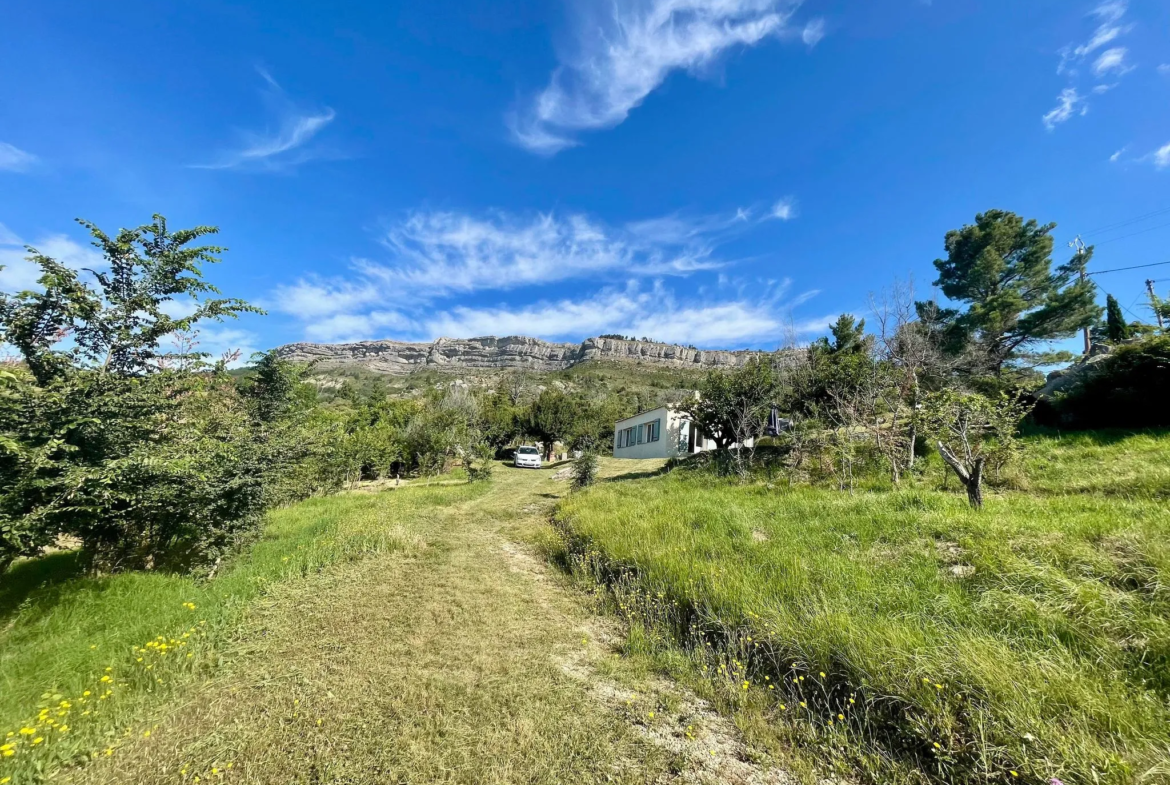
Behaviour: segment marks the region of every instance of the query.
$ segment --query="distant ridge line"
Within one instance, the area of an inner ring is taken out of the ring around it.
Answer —
[[[276,349],[280,357],[299,362],[315,361],[324,366],[359,366],[375,372],[391,375],[405,375],[422,370],[516,369],[546,371],[563,370],[589,360],[611,360],[634,363],[642,362],[676,368],[732,368],[742,366],[752,358],[774,353],[757,350],[721,350],[697,349],[676,344],[600,337],[588,338],[579,344],[549,342],[525,336],[486,336],[466,339],[439,338],[431,342],[409,342],[380,340],[333,344],[295,342]]]

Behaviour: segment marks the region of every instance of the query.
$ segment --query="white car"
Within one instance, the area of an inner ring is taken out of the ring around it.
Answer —
[[[534,446],[521,446],[516,449],[514,456],[514,466],[521,468],[541,468],[541,455],[539,449]]]

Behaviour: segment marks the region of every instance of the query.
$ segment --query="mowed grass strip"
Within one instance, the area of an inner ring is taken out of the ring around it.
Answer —
[[[1135,463],[1170,458],[1170,437],[1143,435],[1110,440],[1037,438],[1029,446],[1029,464],[1050,466],[1032,479],[1045,493],[1008,492],[991,496],[983,512],[971,511],[960,496],[923,487],[851,494],[825,489],[740,486],[685,472],[627,483],[605,483],[561,503],[556,517],[576,568],[614,587],[616,604],[632,618],[668,633],[666,648],[684,650],[695,665],[747,697],[763,690],[771,719],[804,728],[829,751],[844,748],[890,763],[889,772],[928,774],[942,781],[1128,783],[1161,781],[1170,750],[1170,511],[1159,490],[1161,468],[1143,469]],[[1120,462],[1097,461],[1103,448]]]
[[[60,553],[15,564],[0,579],[0,747],[0,780],[12,776],[14,783],[39,780],[57,768],[95,756],[112,756],[127,737],[151,731],[137,724],[144,712],[218,666],[223,642],[234,635],[245,611],[276,584],[285,584],[345,562],[397,551],[412,552],[427,548],[429,522],[438,508],[481,496],[483,488],[465,485],[416,487],[379,495],[352,495],[315,499],[271,513],[261,538],[210,582],[170,573],[133,573],[96,577],[80,574],[78,553]],[[398,509],[410,509],[411,515],[394,515]]]

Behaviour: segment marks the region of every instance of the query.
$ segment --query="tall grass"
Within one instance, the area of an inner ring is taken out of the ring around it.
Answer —
[[[749,697],[760,692],[774,721],[803,729],[801,738],[880,764],[877,779],[900,772],[909,780],[925,775],[946,782],[1124,783],[1157,782],[1170,755],[1170,514],[1163,493],[1170,438],[1165,435],[1061,438],[1049,434],[1030,440],[1031,492],[1005,492],[988,499],[986,510],[973,512],[959,496],[925,486],[851,494],[826,489],[746,487],[679,472],[656,479],[603,485],[562,502],[556,518],[575,567],[612,587],[619,609],[656,631],[713,677]]]
[[[139,572],[97,577],[79,574],[76,553],[61,553],[15,564],[0,579],[0,746],[0,782],[12,775],[15,783],[34,781],[60,767],[97,755],[114,754],[121,738],[151,730],[136,723],[143,709],[220,664],[223,647],[252,603],[274,583],[302,578],[338,563],[377,553],[415,550],[425,545],[425,526],[406,529],[386,525],[386,512],[408,504],[424,525],[427,508],[475,497],[483,492],[472,485],[403,488],[388,495],[352,495],[315,499],[271,513],[261,539],[213,581],[197,580],[180,574]]]

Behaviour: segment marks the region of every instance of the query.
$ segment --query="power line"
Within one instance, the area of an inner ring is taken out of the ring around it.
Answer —
[[[1087,272],[1086,275],[1096,275],[1137,269],[1141,269],[1158,266],[1166,265],[1170,264],[1170,260],[1162,262],[1113,269],[1091,272]]]
[[[1090,230],[1083,234],[1090,235],[1106,232],[1141,222],[1145,220],[1165,214],[1170,213],[1170,208],[1165,208],[1153,212]]]
[[[1131,238],[1143,234],[1163,228],[1170,227],[1170,223],[1164,223],[1128,234],[1112,238],[1095,243],[1095,245],[1102,245],[1125,239]]]

